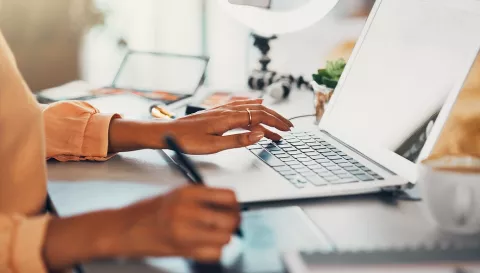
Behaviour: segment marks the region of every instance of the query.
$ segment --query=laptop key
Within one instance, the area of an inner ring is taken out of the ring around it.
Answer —
[[[345,167],[342,166],[344,169],[350,172],[351,171],[355,171],[359,169],[357,168],[352,165],[349,166]]]
[[[363,171],[359,170],[355,170],[353,171],[349,171],[351,174],[356,175],[364,175],[365,173]]]
[[[324,167],[327,169],[331,171],[336,170],[341,170],[341,168],[335,165],[330,166]]]
[[[305,168],[305,166],[299,162],[288,162],[287,165],[294,169],[301,169]]]
[[[359,180],[358,179],[350,178],[340,178],[340,179],[332,181],[333,184],[343,184],[359,182]]]
[[[314,164],[316,165],[310,165],[309,168],[313,170],[326,170],[324,167],[319,164]]]
[[[287,151],[287,153],[291,155],[295,155],[302,154],[302,152],[297,150],[293,150],[295,151]]]
[[[327,172],[320,175],[320,176],[324,178],[332,177],[336,177],[333,173],[329,172]]]
[[[337,166],[335,164],[329,161],[324,162],[320,163],[323,167]]]
[[[273,146],[271,147],[265,147],[265,149],[273,154],[285,153],[284,152],[284,150],[283,152],[280,148],[276,147],[273,147]]]
[[[318,163],[320,164],[330,162],[331,164],[331,161],[325,158],[315,158],[314,160]]]
[[[319,166],[320,168],[322,167],[316,164],[313,165],[309,165],[306,167],[314,171],[316,168],[317,170]]]
[[[367,181],[373,181],[375,180],[371,177],[365,174],[366,175],[356,175],[356,177],[362,181],[366,182]]]
[[[282,148],[282,150],[286,152],[297,151],[297,149],[292,147],[293,146],[284,147],[278,146]]]
[[[312,175],[314,176],[306,176],[305,178],[311,183],[316,186],[324,186],[328,184],[328,182],[324,179],[316,175]]]
[[[296,162],[296,160],[292,157],[288,157],[284,158],[280,158],[281,161],[287,163],[288,166],[289,164],[289,162]]]
[[[283,153],[281,154],[277,154],[276,157],[280,159],[285,158],[291,158],[291,156],[287,154]]]
[[[315,175],[315,173],[311,171],[305,171],[300,173],[301,175],[306,177],[307,176],[311,176]]]
[[[306,163],[304,162],[310,162],[314,161],[307,157],[300,157],[302,158],[297,158],[298,161],[304,164]]]
[[[300,146],[304,145],[304,143],[300,141],[294,140],[296,141],[290,141],[289,143],[294,146]]]
[[[287,166],[281,166],[279,167],[273,167],[273,169],[279,172],[289,170],[290,170],[292,169]]]
[[[312,161],[308,161],[302,162],[305,166],[309,166],[318,165],[318,163],[315,163],[317,162],[310,160]]]
[[[308,168],[305,167],[301,168],[295,169],[295,171],[301,174],[304,173],[309,173],[311,172]]]
[[[309,157],[307,156],[302,153],[301,153],[299,154],[292,155],[294,158],[299,159],[303,158],[306,159]]]
[[[306,149],[310,149],[310,147],[306,145],[299,145],[301,146],[296,146],[297,149],[302,150]]]
[[[295,175],[296,173],[295,171],[291,170],[286,170],[284,171],[280,171],[279,173],[284,176],[287,175]]]
[[[377,180],[383,180],[385,179],[381,176],[377,174],[373,175],[372,176]]]
[[[324,149],[324,147],[325,146],[321,145],[315,144],[317,145],[311,145],[311,148],[314,149],[318,150],[319,149]]]
[[[286,165],[280,160],[265,150],[261,149],[254,149],[250,151],[253,153],[268,165],[272,167],[276,167],[283,166]]]

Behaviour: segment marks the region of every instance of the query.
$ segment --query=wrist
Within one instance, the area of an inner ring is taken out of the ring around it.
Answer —
[[[173,121],[136,121],[130,120],[116,119],[110,124],[109,137],[109,152],[122,152],[143,149],[162,149],[166,147],[162,139],[166,134],[173,131]]]
[[[139,139],[141,145],[143,149],[166,149],[167,147],[164,141],[164,136],[171,134],[175,134],[176,128],[176,122],[172,120],[173,121],[154,121],[146,122],[143,127],[141,131],[142,135]]]
[[[68,218],[52,218],[48,225],[43,247],[43,254],[45,262],[48,268],[52,270],[62,270],[70,267],[76,264],[92,260],[110,257],[114,257],[118,251],[116,244],[116,240],[120,237],[116,231],[122,219],[120,211],[113,210],[97,212]]]

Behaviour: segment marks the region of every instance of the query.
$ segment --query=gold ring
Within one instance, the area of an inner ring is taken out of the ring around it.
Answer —
[[[247,108],[246,110],[249,116],[249,122],[248,127],[251,127],[252,123],[252,117],[250,109]]]

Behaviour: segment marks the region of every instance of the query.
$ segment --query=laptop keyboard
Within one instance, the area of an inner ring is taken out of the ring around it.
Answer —
[[[309,184],[320,187],[332,184],[341,184],[367,182],[377,180],[384,180],[384,178],[376,173],[316,135],[312,132],[296,132],[288,135],[278,142],[273,142],[267,139],[263,139],[258,143],[247,148],[255,155],[292,183],[296,188],[304,188]]]

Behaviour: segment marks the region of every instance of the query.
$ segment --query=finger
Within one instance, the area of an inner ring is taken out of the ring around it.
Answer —
[[[180,246],[187,246],[191,247],[200,246],[205,246],[220,247],[228,244],[232,236],[233,231],[225,229],[223,230],[218,229],[214,229],[200,225],[196,223],[190,222],[192,223],[184,223],[175,230],[173,234],[174,238],[176,238],[176,244]]]
[[[215,147],[220,151],[231,149],[244,147],[255,144],[259,141],[264,137],[264,133],[261,131],[253,131],[248,133],[244,133],[222,136],[215,137]]]
[[[282,131],[290,131],[290,126],[286,124],[276,117],[262,110],[250,110],[250,114],[246,111],[237,111],[231,114],[228,126],[230,130],[237,128],[244,128],[248,126],[256,126],[260,124],[264,124],[278,129]],[[250,115],[251,117],[251,125],[250,122]]]
[[[282,138],[279,134],[275,133],[261,125],[257,125],[250,128],[251,132],[256,131],[263,132],[265,137],[274,141],[278,141],[282,139]]]
[[[192,202],[204,204],[208,204],[225,208],[225,209],[238,210],[240,209],[235,193],[231,190],[214,188],[210,188],[201,186],[187,186],[185,191],[180,192],[180,202]]]
[[[275,111],[263,105],[259,104],[245,104],[243,105],[239,105],[232,107],[232,110],[243,111],[241,110],[246,111],[246,109],[253,110],[261,110],[265,111],[270,114],[274,116],[283,121],[283,122],[291,127],[294,127],[293,123],[286,118],[281,115]]]
[[[192,250],[191,258],[196,261],[199,262],[208,263],[212,263],[220,261],[222,253],[222,248],[217,247],[213,247],[205,246],[207,247],[203,247],[197,248]]]
[[[259,98],[260,99],[253,99],[243,100],[239,100],[228,103],[222,106],[225,107],[232,107],[241,105],[254,104],[261,104],[263,103],[263,99]]]
[[[188,216],[192,223],[193,224],[207,231],[213,231],[217,232],[222,233],[222,232],[230,234],[239,226],[240,222],[240,211],[238,210],[235,211],[231,210],[221,210],[215,209],[211,207],[195,207],[195,209],[190,211],[190,215]]]

